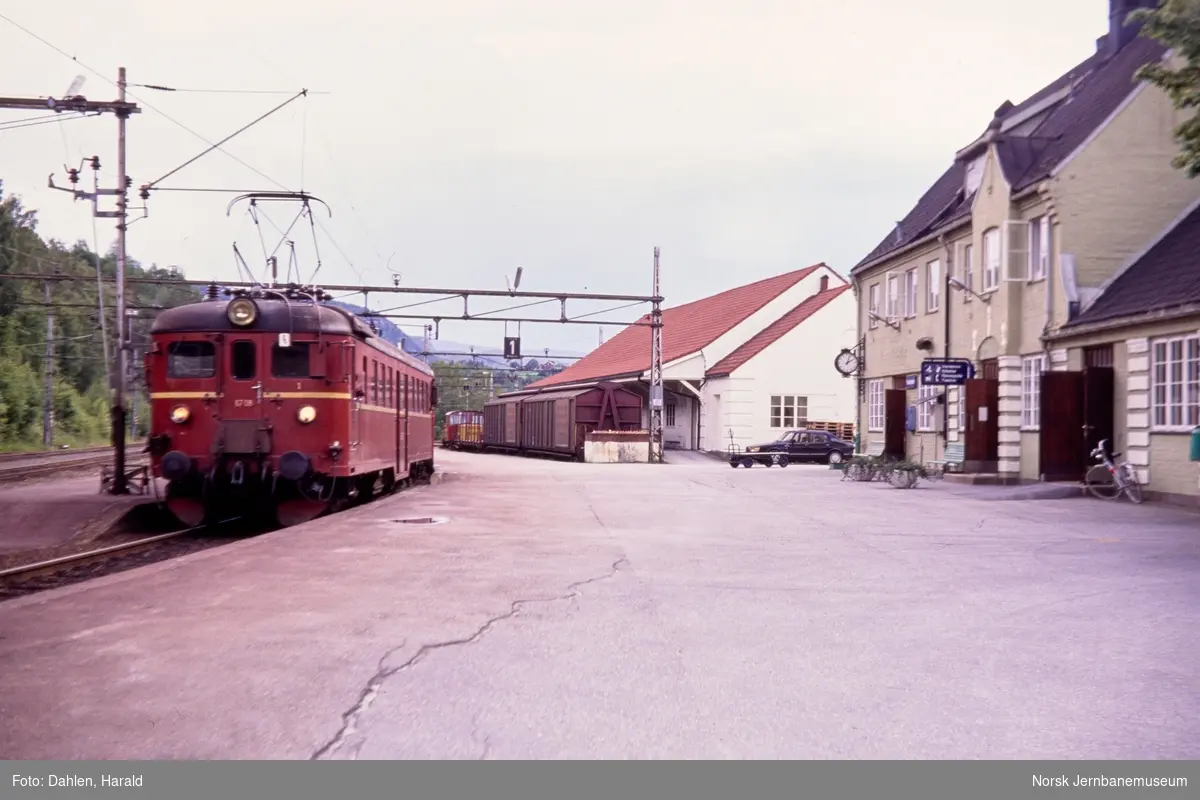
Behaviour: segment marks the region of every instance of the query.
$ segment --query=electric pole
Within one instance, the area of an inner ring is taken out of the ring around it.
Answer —
[[[662,350],[662,312],[661,308],[659,266],[659,247],[654,247],[651,330],[650,409],[650,463],[663,463],[663,401]]]
[[[0,109],[38,110],[49,109],[57,113],[67,112],[96,114],[111,113],[118,118],[118,180],[116,189],[100,190],[90,193],[55,186],[51,175],[49,187],[72,193],[75,199],[92,200],[94,216],[116,218],[118,234],[116,282],[116,311],[117,333],[116,364],[112,371],[114,396],[112,411],[112,439],[115,461],[112,494],[128,494],[125,467],[125,409],[126,355],[125,284],[127,193],[129,182],[126,172],[126,121],[131,114],[140,113],[142,109],[126,100],[126,70],[122,66],[118,72],[118,98],[114,101],[91,101],[80,95],[71,95],[60,99],[44,98],[0,97]],[[98,211],[99,195],[116,195],[117,211]],[[78,182],[78,170],[70,170],[71,183]],[[93,169],[99,170],[99,160],[93,157]]]
[[[51,300],[51,287],[49,281],[44,281],[44,296],[47,312],[47,326],[44,361],[44,397],[43,420],[43,446],[46,450],[51,448],[53,443],[53,422],[54,410],[53,403],[54,343],[53,345],[55,316]]]

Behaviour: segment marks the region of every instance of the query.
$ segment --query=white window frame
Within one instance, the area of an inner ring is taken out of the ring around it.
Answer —
[[[935,411],[937,404],[933,401],[940,393],[940,387],[933,385],[919,385],[917,393],[917,429],[924,432],[933,431],[935,427]]]
[[[1187,432],[1200,423],[1200,334],[1158,338],[1151,341],[1150,401],[1152,430],[1166,432]]]
[[[904,304],[905,318],[914,318],[917,314],[917,306],[919,294],[918,289],[918,267],[912,267],[904,273]]]
[[[996,226],[984,232],[982,238],[983,251],[981,261],[983,280],[982,291],[986,292],[998,289],[1000,277],[1001,252],[1000,229]]]
[[[769,427],[773,429],[786,429],[804,428],[807,424],[808,397],[799,395],[770,395]]]
[[[1046,277],[1042,269],[1044,265],[1042,259],[1042,245],[1043,223],[1046,219],[1045,215],[1029,219],[1028,242],[1028,261],[1027,274],[1030,282]]]
[[[882,432],[884,428],[884,379],[874,379],[867,382],[868,416],[868,432]]]
[[[664,405],[664,423],[665,427],[676,427],[676,403],[668,403]]]
[[[1041,393],[1040,378],[1041,374],[1047,371],[1047,356],[1044,353],[1022,358],[1021,375],[1021,430],[1040,430]]]
[[[941,267],[940,259],[935,259],[927,263],[925,268],[927,285],[926,292],[926,313],[935,313],[940,309]]]
[[[879,305],[882,292],[880,283],[877,282],[870,285],[868,289],[868,327],[871,329],[878,327],[879,323],[877,318],[880,314],[880,309]]]
[[[889,275],[887,279],[887,293],[886,297],[887,309],[886,317],[890,320],[900,317],[899,275]]]

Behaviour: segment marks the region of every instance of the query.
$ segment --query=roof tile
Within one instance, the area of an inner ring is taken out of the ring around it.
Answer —
[[[690,303],[663,310],[662,359],[665,364],[701,350],[817,270],[827,267],[823,264],[818,264],[722,292]],[[530,384],[527,389],[570,384],[641,373],[650,368],[651,332],[648,326],[629,326],[583,358],[561,372]],[[649,322],[650,316],[645,314],[638,322]]]

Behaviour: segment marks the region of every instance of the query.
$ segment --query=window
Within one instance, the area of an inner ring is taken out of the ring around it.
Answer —
[[[983,290],[987,291],[998,288],[1000,268],[1000,251],[999,228],[991,228],[983,234],[983,265]]]
[[[240,340],[233,343],[231,356],[231,376],[236,380],[252,380],[256,374],[256,358],[257,346],[254,341]]]
[[[887,319],[893,319],[899,316],[899,281],[898,276],[892,275],[887,278]]]
[[[1200,336],[1191,336],[1154,340],[1152,348],[1151,400],[1152,412],[1152,428],[1182,428],[1189,429],[1200,423]]]
[[[212,378],[215,374],[215,347],[211,342],[197,341],[175,341],[168,346],[167,375],[171,378]]]
[[[272,348],[272,372],[275,377],[284,378],[308,378],[310,372],[309,363],[309,343],[293,343],[289,348],[283,348],[276,344]]]
[[[868,381],[868,431],[883,431],[884,427],[884,381],[880,379]]]
[[[807,398],[803,396],[771,396],[771,406],[770,427],[775,428],[790,428],[802,426],[807,423]]]
[[[676,405],[672,403],[665,405],[664,410],[665,425],[668,427],[675,427],[676,423]]]
[[[912,268],[905,272],[905,317],[915,317],[917,313],[918,288],[917,273],[917,268]]]
[[[974,254],[973,245],[968,243],[964,245],[963,252],[963,274],[962,281],[965,287],[963,294],[963,301],[967,303],[971,302],[973,298]]]
[[[938,311],[940,306],[940,288],[941,284],[940,275],[940,261],[935,259],[926,264],[927,306],[926,313],[930,313]]]
[[[930,431],[934,429],[935,411],[937,407],[936,399],[940,393],[939,387],[932,385],[922,385],[918,387],[917,400],[917,426],[920,431]]]
[[[1028,270],[1029,280],[1033,281],[1045,278],[1048,274],[1052,249],[1050,220],[1048,216],[1040,216],[1029,221],[1029,266]]]
[[[876,283],[869,286],[868,323],[869,328],[876,328],[879,324],[875,316],[878,316],[880,312],[880,284]]]
[[[1046,358],[1044,354],[1024,358],[1022,362],[1021,407],[1021,428],[1038,428],[1040,424],[1040,388],[1041,374],[1046,371]]]

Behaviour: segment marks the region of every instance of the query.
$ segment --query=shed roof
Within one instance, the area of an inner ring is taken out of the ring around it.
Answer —
[[[822,263],[724,291],[715,295],[663,311],[662,346],[662,361],[666,364],[700,351],[817,270],[828,267]],[[556,374],[530,384],[528,388],[573,384],[640,374],[650,369],[651,329],[644,325],[631,325],[574,364]],[[637,321],[643,323],[651,321],[648,313]]]

